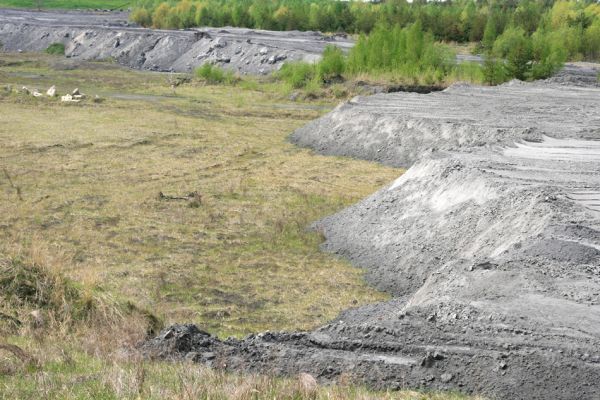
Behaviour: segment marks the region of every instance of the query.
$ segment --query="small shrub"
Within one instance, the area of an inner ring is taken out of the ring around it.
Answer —
[[[503,62],[499,60],[491,55],[487,55],[485,58],[483,68],[483,75],[485,83],[492,85],[497,85],[506,81],[510,78],[507,72]]]
[[[323,52],[322,59],[317,66],[319,79],[326,83],[336,79],[341,79],[342,75],[345,71],[345,57],[341,49],[332,45],[328,45]]]
[[[209,63],[205,63],[200,67],[195,70],[195,75],[199,78],[204,80],[210,84],[215,84],[226,83],[231,84],[235,83],[237,79],[234,74],[230,71],[222,69]]]
[[[319,81],[321,80],[315,78],[311,80],[306,83],[304,88],[305,94],[305,98],[308,99],[317,99],[323,96],[322,81]]]
[[[331,87],[332,94],[337,98],[344,98],[348,96],[348,91],[343,85],[337,84]]]
[[[314,78],[316,74],[316,66],[305,62],[295,62],[291,63],[285,63],[277,74],[277,77],[290,85],[294,89],[298,89],[306,87]]]
[[[0,332],[7,328],[14,328],[20,326],[22,321],[30,317],[35,312],[44,320],[51,324],[68,330],[76,325],[87,326],[97,323],[103,326],[109,326],[128,317],[137,316],[142,317],[147,326],[148,331],[154,333],[161,327],[162,321],[153,314],[130,303],[123,304],[105,293],[100,288],[81,285],[64,276],[61,272],[47,265],[38,263],[31,258],[15,257],[4,258],[0,256],[0,318]]]
[[[145,8],[137,8],[132,11],[132,12],[130,16],[130,19],[134,22],[142,26],[147,27],[152,25],[152,16],[149,11]]]
[[[533,57],[533,49],[531,40],[522,28],[508,28],[503,34],[498,37],[493,47],[493,52],[495,56],[506,59],[505,67],[509,75],[521,80],[526,80],[530,67],[530,63]]]
[[[450,76],[451,80],[456,81],[464,81],[476,83],[481,83],[485,80],[482,66],[478,63],[474,62],[464,62],[459,64],[458,64],[451,74]]]
[[[65,53],[65,48],[64,44],[60,43],[53,43],[46,49],[46,53],[53,55],[64,55]]]

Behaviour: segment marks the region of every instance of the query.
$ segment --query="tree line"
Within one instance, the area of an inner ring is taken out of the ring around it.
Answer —
[[[571,59],[597,59],[600,55],[600,4],[593,0],[459,0],[441,2],[418,0],[409,3],[404,0],[386,0],[381,3],[367,3],[359,1],[312,0],[138,0],[131,15],[132,20],[146,27],[183,29],[198,26],[231,26],[275,30],[318,30],[324,32],[369,33],[379,25],[407,27],[418,21],[424,31],[431,33],[437,41],[472,42],[481,42],[488,47],[509,28],[521,31],[530,36],[540,29],[562,43]]]

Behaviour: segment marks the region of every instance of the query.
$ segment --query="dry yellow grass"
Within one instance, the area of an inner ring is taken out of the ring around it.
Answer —
[[[0,241],[27,247],[32,240],[45,242],[62,261],[66,273],[77,281],[100,284],[107,290],[156,311],[170,321],[193,321],[220,335],[239,335],[265,329],[306,329],[328,320],[347,307],[383,299],[382,295],[367,287],[361,279],[362,273],[345,262],[319,251],[320,235],[305,230],[308,224],[369,194],[398,175],[400,171],[360,161],[313,155],[286,142],[286,136],[295,128],[320,115],[331,105],[299,104],[276,98],[272,94],[229,87],[191,85],[177,88],[174,95],[164,75],[138,73],[111,68],[90,67],[65,71],[46,67],[45,59],[27,58],[24,64],[13,58],[6,60],[0,76],[1,84],[44,88],[57,81],[59,94],[77,87],[89,94],[102,93],[107,101],[67,105],[51,99],[36,99],[23,95],[4,96],[0,103],[0,165],[10,179],[0,176]],[[196,201],[169,199],[197,192]]]

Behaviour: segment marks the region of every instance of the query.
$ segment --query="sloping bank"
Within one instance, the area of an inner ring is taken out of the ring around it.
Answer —
[[[21,10],[0,9],[0,51],[19,51],[34,52],[43,51],[55,42],[64,44],[66,57],[85,60],[100,60],[113,59],[120,64],[131,68],[160,71],[188,72],[207,62],[244,74],[266,74],[278,69],[286,61],[311,61],[319,58],[326,45],[331,44],[348,49],[353,43],[341,37],[327,37],[317,32],[281,32],[232,28],[210,28],[187,30],[166,30],[146,29],[128,25],[126,13],[112,13],[52,11],[40,12]]]
[[[290,374],[308,371],[324,381],[333,381],[343,373],[375,387],[451,389],[503,399],[597,399],[600,392],[600,89],[554,82],[512,83],[497,87],[454,86],[443,92],[429,94],[397,93],[355,99],[294,133],[292,139],[326,154],[348,155],[411,168],[395,182],[357,204],[317,223],[327,238],[324,248],[366,268],[368,281],[395,296],[391,301],[345,311],[337,320],[310,333],[267,333],[240,340],[220,341],[190,326],[174,326],[144,346],[149,353],[160,357],[187,358],[230,370]]]

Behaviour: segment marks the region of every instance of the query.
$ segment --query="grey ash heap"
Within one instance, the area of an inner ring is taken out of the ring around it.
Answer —
[[[130,25],[127,21],[128,13],[78,12],[40,12],[20,10],[0,9],[0,51],[23,51],[32,52],[43,51],[53,43],[65,44],[66,57],[85,60],[100,60],[113,59],[120,64],[131,68],[160,71],[188,72],[205,63],[212,63],[243,74],[266,74],[278,69],[285,61],[313,61],[319,58],[326,45],[332,44],[345,49],[351,47],[352,42],[340,36],[326,36],[317,32],[280,32],[234,28],[212,28],[181,30],[166,30],[146,29]]]
[[[258,334],[245,339],[220,341],[190,325],[175,325],[144,345],[149,353],[160,357],[189,359],[230,370],[282,374],[311,373],[324,382],[333,382],[343,373],[376,388],[452,389],[502,399],[600,399],[600,89],[557,78],[546,82],[527,83],[513,82],[497,87],[456,85],[442,92],[428,94],[396,93],[355,99],[293,133],[292,140],[326,154],[348,155],[395,165],[412,166],[395,182],[355,205],[316,223],[326,236],[325,250],[348,258],[356,265],[366,269],[368,282],[394,295],[392,300],[346,311],[329,324],[311,332]]]

